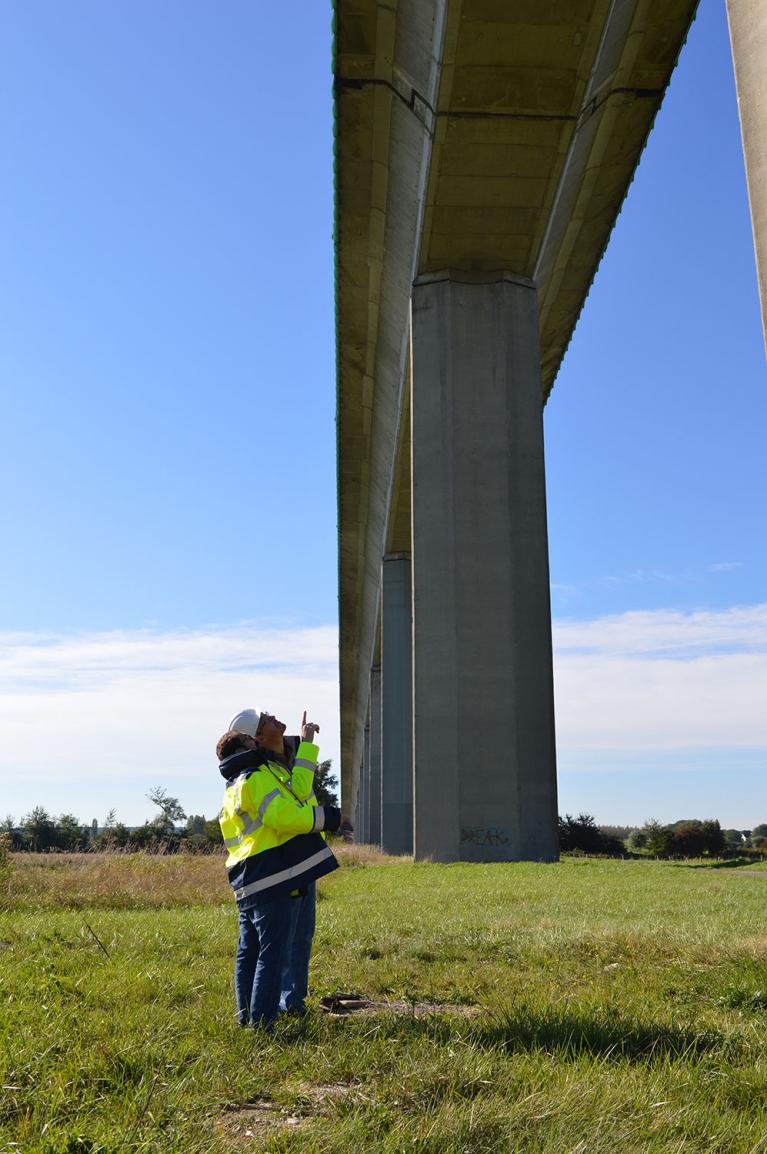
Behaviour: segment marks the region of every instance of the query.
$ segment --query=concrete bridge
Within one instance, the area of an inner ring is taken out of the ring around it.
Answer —
[[[693,18],[698,0],[336,0],[335,112],[342,789],[360,840],[383,844],[384,849],[442,861],[557,858],[555,750],[542,412]],[[728,0],[763,305],[767,300],[767,7],[762,0]]]

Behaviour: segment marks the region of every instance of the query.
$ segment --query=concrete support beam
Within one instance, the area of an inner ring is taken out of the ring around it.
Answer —
[[[361,768],[360,791],[360,821],[357,841],[365,844],[369,842],[370,828],[370,727],[369,718],[365,725],[363,735],[363,759]]]
[[[727,0],[727,7],[734,66],[753,231],[763,327],[767,348],[767,7],[763,0]]]
[[[387,853],[405,855],[413,853],[412,699],[412,626],[411,561],[409,555],[393,554],[384,557],[382,575],[382,848]]]
[[[361,815],[362,811],[361,802],[361,794],[362,766],[360,766],[357,778],[357,783],[351,808],[351,821],[354,831],[354,841],[361,841]]]
[[[336,4],[335,100],[337,140],[347,142],[337,153],[336,186],[337,305],[343,333],[338,349],[339,526],[341,763],[342,789],[352,790],[361,759],[369,673],[375,657],[380,571],[384,553],[407,358],[410,289],[416,272],[432,146],[447,0],[400,0],[394,4],[367,0]]]
[[[370,770],[368,776],[369,788],[369,826],[367,839],[370,844],[381,846],[381,803],[382,799],[381,776],[381,665],[372,666],[370,677],[369,759]]]
[[[558,854],[552,662],[541,389],[536,296],[532,283],[504,272],[481,274],[444,272],[417,279],[412,293],[413,389],[412,402],[415,857],[442,861],[555,860]]]

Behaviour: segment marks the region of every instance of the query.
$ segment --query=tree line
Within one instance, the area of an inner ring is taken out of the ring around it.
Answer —
[[[178,799],[169,795],[163,787],[154,787],[146,796],[160,811],[140,826],[130,827],[118,820],[113,808],[100,825],[96,819],[83,825],[76,816],[67,813],[54,817],[42,806],[36,807],[17,824],[10,814],[0,824],[0,835],[8,848],[14,851],[49,852],[106,852],[110,851],[213,852],[221,848],[222,840],[218,818],[209,819],[203,814],[187,814]],[[722,829],[717,819],[685,819],[665,825],[652,818],[640,827],[598,825],[592,815],[581,813],[577,817],[567,814],[558,818],[559,848],[563,852],[610,856],[647,856],[661,859],[760,855],[767,852],[767,823],[758,824],[751,830]],[[314,790],[320,805],[338,805],[337,782],[329,760],[319,764],[315,777]]]
[[[665,859],[677,858],[716,857],[767,853],[767,823],[762,823],[749,830],[723,829],[717,819],[684,819],[665,825],[652,818],[639,827],[598,826],[591,814],[581,814],[576,817],[567,814],[559,819],[559,846],[561,851],[624,857],[627,853]]]
[[[111,851],[200,852],[214,852],[222,846],[222,837],[217,817],[209,819],[203,814],[187,814],[178,798],[170,796],[164,788],[158,786],[150,790],[146,796],[160,810],[155,816],[138,826],[130,827],[117,819],[116,810],[111,809],[101,824],[96,818],[84,825],[75,815],[69,813],[53,816],[42,806],[36,806],[17,823],[10,813],[0,824],[0,834],[8,848],[16,852],[107,852]],[[328,760],[319,764],[314,778],[314,791],[319,804],[338,806],[337,782],[332,772],[332,762]]]

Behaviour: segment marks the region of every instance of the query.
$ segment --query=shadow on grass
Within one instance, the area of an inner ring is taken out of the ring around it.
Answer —
[[[483,1019],[461,1024],[437,1016],[421,1019],[405,1016],[392,1016],[380,1021],[384,1033],[403,1039],[426,1037],[447,1045],[460,1034],[463,1041],[472,1043],[482,1049],[504,1050],[508,1052],[545,1052],[568,1059],[585,1056],[604,1061],[647,1063],[690,1060],[712,1052],[734,1056],[736,1047],[732,1040],[713,1030],[693,1031],[656,1023],[623,1018],[618,1013],[552,1009],[541,1011],[522,1006],[503,1011],[497,1011]]]
[[[554,1009],[541,1013],[523,1007],[495,1019],[493,1025],[482,1029],[481,1044],[492,1046],[501,1046],[511,1052],[536,1050],[556,1053],[565,1057],[585,1056],[636,1062],[646,1062],[690,1059],[717,1050],[730,1043],[717,1031],[693,1031],[656,1023],[623,1018],[615,1013],[566,1011]]]

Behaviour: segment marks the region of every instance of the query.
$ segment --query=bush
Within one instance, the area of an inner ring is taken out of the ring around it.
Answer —
[[[662,825],[652,818],[639,830],[634,833],[631,840],[632,848],[638,849],[643,848],[649,855],[660,858],[683,857],[720,856],[726,849],[726,840],[718,820],[707,820],[689,819],[681,820],[672,825]]]
[[[602,831],[597,825],[593,817],[588,814],[579,814],[576,819],[567,813],[564,818],[558,817],[559,837],[559,849],[564,852],[576,852],[614,856],[622,856],[625,852],[625,845],[621,840]]]

